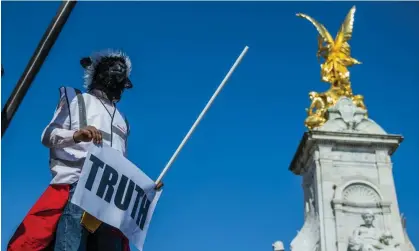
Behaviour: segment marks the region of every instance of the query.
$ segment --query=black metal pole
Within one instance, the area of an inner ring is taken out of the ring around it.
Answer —
[[[63,1],[57,13],[44,34],[25,70],[4,107],[1,116],[1,126],[2,138],[16,112],[29,88],[36,76],[54,44],[56,41],[61,31],[77,2],[75,1]]]

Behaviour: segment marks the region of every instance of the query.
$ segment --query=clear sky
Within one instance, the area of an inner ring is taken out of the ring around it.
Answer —
[[[250,48],[248,53],[182,152],[165,179],[165,190],[157,207],[145,244],[145,250],[208,251],[244,251],[271,250],[272,241],[282,240],[287,247],[303,224],[303,197],[300,178],[291,173],[288,168],[304,131],[305,108],[309,106],[308,91],[325,91],[329,85],[320,82],[319,64],[316,58],[317,32],[310,23],[295,16],[297,12],[307,13],[322,22],[334,35],[353,3],[347,2],[202,2],[79,2],[24,100],[2,142],[2,220],[1,224],[2,250],[24,216],[47,186],[51,178],[48,166],[48,150],[40,144],[41,132],[51,119],[59,97],[58,88],[62,85],[82,88],[82,70],[78,60],[96,50],[118,47],[127,51],[133,62],[132,80],[135,88],[126,93],[119,107],[129,118],[132,130],[129,142],[129,158],[151,177],[156,178],[237,57],[247,44]],[[351,69],[354,93],[364,94],[370,117],[390,133],[403,135],[405,140],[393,157],[395,180],[400,209],[406,216],[411,240],[419,249],[419,203],[418,199],[419,155],[419,107],[418,98],[419,70],[419,3],[378,3],[356,2],[357,8],[352,44],[354,57],[364,63]],[[1,98],[4,105],[60,3],[56,2],[2,2],[2,62],[6,70],[1,85]]]

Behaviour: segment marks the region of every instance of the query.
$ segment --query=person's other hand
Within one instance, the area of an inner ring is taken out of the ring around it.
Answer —
[[[92,141],[97,144],[101,144],[102,142],[102,137],[101,133],[98,129],[93,126],[88,126],[75,132],[73,136],[75,142],[88,142]]]
[[[164,185],[164,183],[162,182],[160,182],[156,185],[155,190],[157,191],[161,190],[161,189]]]

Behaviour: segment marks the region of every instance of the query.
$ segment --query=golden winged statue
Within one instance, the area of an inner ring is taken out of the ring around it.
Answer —
[[[298,13],[297,16],[306,19],[312,23],[319,33],[318,40],[318,48],[317,55],[318,59],[323,58],[324,61],[321,65],[321,80],[331,84],[330,89],[324,93],[310,92],[309,96],[312,102],[310,107],[307,109],[308,115],[305,124],[310,130],[316,127],[323,125],[327,120],[327,109],[335,104],[341,96],[345,96],[351,98],[358,107],[366,109],[363,100],[363,96],[359,95],[353,95],[350,80],[350,74],[347,67],[362,63],[350,56],[351,49],[348,42],[352,37],[354,17],[356,9],[354,5],[350,10],[346,17],[337,34],[335,40],[323,25],[308,15]]]

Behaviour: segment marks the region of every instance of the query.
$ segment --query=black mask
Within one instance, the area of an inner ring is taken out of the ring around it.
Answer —
[[[125,89],[129,89],[133,87],[131,82],[128,77],[130,69],[128,67],[125,56],[116,56],[112,54],[108,56],[101,56],[95,64],[94,63],[91,57],[83,58],[80,62],[83,67],[87,70],[87,77],[91,78],[91,82],[87,86],[88,91],[96,89],[103,91],[112,102],[116,102],[120,100],[123,92]]]

